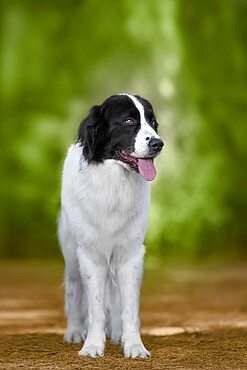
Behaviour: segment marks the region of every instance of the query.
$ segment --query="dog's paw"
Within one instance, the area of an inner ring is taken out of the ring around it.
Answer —
[[[131,345],[125,344],[124,347],[124,353],[125,357],[138,358],[136,357],[142,358],[146,358],[151,357],[151,356],[150,352],[146,350],[146,349],[142,343],[137,343],[135,344],[129,344]]]
[[[84,345],[83,347],[78,353],[79,356],[86,356],[94,358],[97,357],[102,357],[104,353],[104,347],[99,345]]]
[[[75,344],[83,342],[85,339],[85,332],[84,334],[83,330],[78,330],[79,329],[75,330],[67,330],[67,331],[64,337],[65,342],[69,343],[70,344]]]
[[[115,345],[120,344],[122,341],[122,336],[120,333],[119,335],[117,334],[113,335],[111,335],[111,343]]]

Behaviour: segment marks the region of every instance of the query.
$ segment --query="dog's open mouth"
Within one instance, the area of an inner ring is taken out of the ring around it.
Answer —
[[[148,181],[152,181],[156,176],[156,170],[154,166],[153,159],[154,158],[136,158],[123,151],[120,150],[116,152],[116,153],[119,160],[129,165],[130,168],[135,171],[140,173],[144,178],[144,179]]]

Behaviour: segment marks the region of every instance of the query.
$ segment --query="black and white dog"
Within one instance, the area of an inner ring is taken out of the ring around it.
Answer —
[[[139,295],[145,249],[143,243],[147,227],[148,217],[150,185],[149,181],[154,179],[156,174],[153,160],[160,152],[164,144],[157,132],[157,123],[152,106],[148,101],[140,97],[127,94],[120,94],[109,97],[102,105],[93,107],[88,116],[81,124],[78,131],[78,140],[69,150],[64,165],[62,183],[62,203],[59,221],[59,238],[65,261],[65,305],[68,325],[65,340],[70,343],[85,342],[79,354],[94,357],[103,355],[106,336],[110,337],[113,343],[122,343],[125,357],[146,357],[150,355],[141,341],[139,323]]]

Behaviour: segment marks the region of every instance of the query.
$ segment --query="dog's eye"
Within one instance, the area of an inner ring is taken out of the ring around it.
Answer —
[[[156,119],[154,117],[151,121],[151,125],[154,126],[156,126]]]
[[[135,123],[133,119],[131,118],[127,118],[124,122],[129,125],[133,125]]]

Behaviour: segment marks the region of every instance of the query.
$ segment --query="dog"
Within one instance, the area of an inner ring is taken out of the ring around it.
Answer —
[[[147,227],[150,196],[150,182],[156,175],[153,159],[161,152],[164,144],[157,132],[158,124],[151,104],[141,97],[125,93],[111,96],[100,105],[94,106],[79,127],[77,141],[69,149],[64,163],[62,179],[61,208],[58,225],[58,235],[65,262],[65,309],[67,320],[67,329],[64,340],[69,343],[85,342],[78,355],[93,357],[103,356],[106,337],[110,338],[113,344],[122,343],[125,357],[138,357],[145,358],[151,356],[143,345],[140,334],[139,296],[145,250],[143,242]]]

